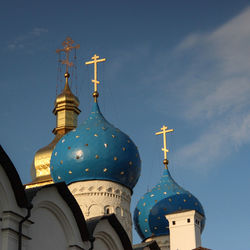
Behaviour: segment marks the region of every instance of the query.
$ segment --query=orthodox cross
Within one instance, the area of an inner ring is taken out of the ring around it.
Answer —
[[[93,95],[95,99],[96,102],[96,99],[99,95],[97,89],[97,84],[101,83],[97,80],[97,63],[106,61],[106,58],[100,59],[99,59],[100,57],[95,54],[91,59],[93,59],[93,61],[91,61],[85,62],[86,65],[93,64],[94,64],[94,79],[92,81],[94,84],[94,91]]]
[[[56,53],[65,52],[66,56],[65,60],[61,61],[63,62],[61,63],[66,65],[66,70],[65,77],[68,78],[69,78],[68,68],[73,66],[73,62],[70,62],[69,59],[69,54],[72,49],[76,49],[80,48],[80,44],[74,45],[75,42],[71,39],[73,38],[67,37],[66,38],[64,42],[63,40],[62,46],[63,44],[63,48],[62,49],[58,49],[57,48]]]
[[[170,151],[167,149],[167,145],[166,134],[175,131],[172,129],[168,129],[168,127],[164,125],[162,126],[164,127],[162,127],[160,132],[155,133],[155,135],[158,135],[163,134],[163,142],[164,148],[163,146],[162,150],[164,153],[164,164],[168,165],[166,164],[168,164],[167,155],[167,153]]]

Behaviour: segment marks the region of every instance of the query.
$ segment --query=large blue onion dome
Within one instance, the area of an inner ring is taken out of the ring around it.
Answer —
[[[140,175],[141,169],[141,161],[137,147],[129,137],[111,124],[106,120],[100,111],[97,100],[93,105],[91,114],[88,119],[84,121],[81,125],[64,136],[60,140],[56,145],[52,154],[51,161],[51,174],[54,182],[59,182],[64,181],[68,184],[79,181],[92,180],[106,180],[116,182],[128,187],[132,190],[136,184]]]
[[[204,218],[201,222],[202,231],[205,224],[205,216],[203,208],[201,204],[197,198],[177,184],[171,176],[167,167],[164,170],[164,171],[159,184],[154,187],[151,191],[146,193],[139,201],[134,212],[134,218],[135,228],[138,233],[143,240],[153,236],[169,235],[169,225],[168,221],[165,217],[165,215],[177,212],[185,211],[190,210],[195,210],[204,216]]]

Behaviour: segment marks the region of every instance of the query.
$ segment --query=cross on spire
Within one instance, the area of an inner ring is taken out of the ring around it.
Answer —
[[[74,45],[75,42],[70,37],[66,37],[65,41],[62,42],[63,47],[62,49],[58,49],[57,48],[56,53],[65,52],[66,56],[66,57],[63,61],[62,59],[62,64],[65,64],[66,66],[66,74],[65,72],[66,84],[67,84],[69,76],[70,76],[68,72],[68,68],[73,66],[73,62],[70,62],[69,59],[69,54],[72,49],[76,49],[80,48],[80,44]]]
[[[167,155],[167,154],[169,151],[167,148],[167,143],[166,134],[174,131],[174,129],[168,129],[168,127],[164,125],[162,126],[164,127],[162,127],[160,132],[156,132],[155,135],[158,135],[163,134],[163,145],[164,145],[162,149],[162,150],[164,153],[164,164],[166,165],[168,164]]]
[[[106,58],[100,59],[99,59],[100,57],[99,56],[95,54],[91,59],[93,59],[93,61],[89,61],[84,63],[87,64],[85,65],[94,64],[94,79],[92,81],[94,84],[94,90],[93,97],[95,98],[95,102],[97,98],[98,98],[99,94],[97,90],[97,84],[98,84],[101,82],[97,80],[97,63],[106,61]]]

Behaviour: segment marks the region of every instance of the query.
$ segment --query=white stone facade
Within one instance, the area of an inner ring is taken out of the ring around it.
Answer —
[[[7,156],[0,146],[0,250],[15,250],[19,249],[24,250],[90,250],[133,250],[128,236],[117,219],[115,215],[108,215],[101,218],[95,218],[94,224],[88,226],[82,214],[81,210],[65,183],[59,183],[50,185],[35,189],[30,189],[25,191],[17,172]],[[121,197],[125,196],[125,190],[121,190]]]
[[[169,222],[170,238],[170,250],[189,250],[194,249],[201,246],[201,221],[204,217],[198,213],[194,210],[190,210],[190,211],[166,215],[166,219],[167,218]]]
[[[132,243],[132,222],[130,210],[131,196],[131,191],[126,187],[117,183],[109,181],[101,180],[91,180],[89,181],[84,181],[72,183],[68,187],[71,192],[74,196],[82,210],[83,213],[86,220],[101,215],[114,213],[124,228]]]
[[[72,212],[60,195],[58,195],[57,188],[53,187],[41,189],[32,200],[33,208],[31,211],[31,215],[30,220],[34,223],[29,226],[29,235],[32,240],[27,241],[28,250],[47,250],[60,249],[64,250],[75,249],[89,249],[90,245],[89,242],[83,242],[80,235],[79,230]],[[47,240],[51,238],[54,240]]]
[[[124,249],[124,246],[122,245],[120,240],[113,228],[110,225],[107,220],[103,220],[105,221],[100,221],[96,227],[93,234],[95,238],[95,240],[94,245],[95,249],[105,250],[109,250],[113,249],[116,250]]]
[[[11,250],[18,249],[18,233],[19,223],[26,214],[25,209],[20,208],[17,204],[14,192],[13,192],[11,184],[6,174],[1,165],[0,166],[0,245],[0,250]],[[23,225],[23,236],[24,242],[27,238],[27,226],[28,222]]]

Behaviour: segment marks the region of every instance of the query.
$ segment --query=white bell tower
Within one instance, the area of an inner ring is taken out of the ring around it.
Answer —
[[[167,220],[169,221],[170,239],[170,250],[191,250],[201,246],[201,222],[203,218],[203,216],[194,210],[190,210],[188,211],[170,214],[166,215]]]

